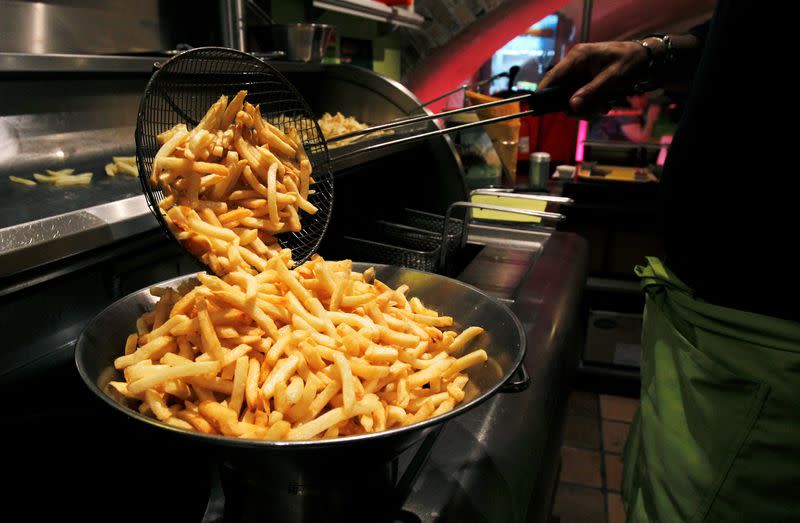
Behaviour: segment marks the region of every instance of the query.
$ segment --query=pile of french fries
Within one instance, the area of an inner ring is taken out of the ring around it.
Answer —
[[[335,116],[327,112],[317,120],[325,138],[329,138],[349,133],[367,128],[369,126],[360,122],[353,117],[345,117],[341,112],[337,112]]]
[[[353,117],[345,117],[342,113],[338,112],[334,116],[326,111],[321,118],[317,120],[324,137],[331,138],[368,128],[368,125],[360,122]],[[330,143],[329,148],[339,147],[366,138],[366,136],[357,136]],[[374,137],[387,134],[392,134],[393,130],[386,130],[372,132],[367,136]]]
[[[159,204],[168,225],[178,239],[218,275],[223,275],[238,267],[252,275],[265,270],[267,260],[281,254],[275,234],[301,230],[300,212],[315,214],[318,210],[308,199],[313,190],[312,167],[295,128],[284,131],[272,125],[263,118],[259,108],[245,101],[246,91],[240,91],[229,103],[227,96],[221,96],[191,131],[182,123],[157,136],[161,147],[154,158],[150,181],[153,186],[160,187],[166,196]]]
[[[393,289],[374,278],[374,270],[353,272],[350,261],[329,262],[318,256],[290,271],[286,255],[269,258],[263,271],[255,275],[241,269],[229,272],[222,278],[199,273],[199,282],[185,283],[177,289],[152,289],[160,298],[154,310],[138,318],[137,331],[127,338],[125,354],[115,360],[115,367],[123,372],[126,381],[110,382],[109,391],[120,399],[137,400],[140,412],[180,429],[240,438],[279,440],[309,440],[375,432],[416,423],[450,411],[464,399],[468,377],[463,370],[487,360],[486,350],[464,351],[484,330],[478,326],[455,331],[453,318],[439,315],[416,298],[407,297],[408,285]]]

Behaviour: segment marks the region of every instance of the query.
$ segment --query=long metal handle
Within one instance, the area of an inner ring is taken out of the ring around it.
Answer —
[[[461,113],[527,99],[531,109],[513,114],[505,115],[442,129],[436,130],[381,143],[370,145],[366,147],[346,152],[332,158],[334,161],[354,155],[369,152],[383,148],[426,139],[430,137],[447,134],[461,130],[500,122],[525,116],[564,111],[569,108],[569,98],[574,90],[566,86],[556,86],[520,96],[476,105],[436,114],[411,118],[376,126],[330,139],[328,143],[357,135],[366,134],[380,130],[407,125],[413,123],[434,119],[449,115]]]
[[[386,142],[370,145],[366,147],[346,152],[342,154],[332,157],[332,161],[338,161],[347,157],[401,144],[423,140],[435,136],[452,133],[464,129],[491,124],[524,116],[536,114],[535,110],[530,110],[517,113],[469,123],[461,125],[414,135]]]
[[[515,199],[535,200],[561,204],[570,205],[575,202],[570,198],[556,196],[532,194],[525,194],[510,192],[506,189],[475,189],[470,192],[470,199],[474,195],[504,196]]]
[[[247,24],[246,19],[247,11],[244,4],[244,0],[219,0],[219,11],[223,42],[226,47],[232,48],[243,52],[246,51],[246,30]]]
[[[447,245],[448,241],[447,224],[449,224],[453,210],[458,207],[499,211],[535,217],[559,222],[565,220],[565,215],[558,213],[513,208],[495,205],[458,201],[449,205],[445,215],[440,254],[439,267],[446,268]],[[465,218],[463,224],[463,230],[462,239],[466,239],[469,230],[470,214],[465,212]]]
[[[456,88],[446,92],[432,99],[418,105],[415,110],[425,107],[435,102],[452,95],[462,90],[472,89],[474,90],[497,79],[505,77],[511,78],[511,72],[515,67],[519,70],[519,66],[514,66],[507,72],[499,73],[488,78],[471,84],[463,84]],[[509,80],[510,84],[511,80]]]
[[[270,25],[274,24],[274,22],[270,15],[254,0],[247,0],[247,7],[252,11],[260,18],[262,22]]]
[[[326,140],[329,143],[339,141],[362,135],[412,124],[476,110],[510,103],[524,100],[529,98],[533,95],[529,93],[524,95],[466,107],[438,113],[403,119],[370,127],[342,135],[336,136]],[[520,117],[522,113],[510,116],[513,118]]]

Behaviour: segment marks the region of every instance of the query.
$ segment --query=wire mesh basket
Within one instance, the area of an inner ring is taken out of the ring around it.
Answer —
[[[422,250],[398,246],[365,239],[345,236],[344,240],[354,259],[371,263],[379,263],[400,266],[428,272],[438,272],[440,250],[437,246],[434,250]]]
[[[149,179],[155,156],[162,145],[156,140],[158,135],[180,123],[192,128],[196,126],[211,105],[223,94],[233,98],[239,90],[247,90],[247,101],[259,107],[264,118],[280,129],[295,128],[302,139],[304,148],[312,165],[314,181],[309,200],[319,210],[314,214],[303,214],[301,231],[281,233],[277,238],[280,244],[291,249],[294,260],[299,264],[310,257],[317,249],[330,221],[333,206],[334,188],[329,155],[323,135],[308,105],[290,82],[271,66],[252,56],[232,49],[216,48],[196,48],[185,52],[161,64],[150,79],[140,103],[136,129],[137,161],[142,186],[150,208],[167,234],[172,235],[158,205],[166,196],[160,187],[151,185]]]
[[[407,225],[383,221],[377,221],[371,230],[362,233],[364,237],[346,236],[344,239],[353,258],[362,261],[395,265],[431,272],[442,272],[446,267],[447,259],[458,251],[461,245],[454,241],[448,242],[447,255],[441,263],[442,231],[433,231]],[[439,216],[443,224],[444,217]]]
[[[445,217],[441,215],[426,212],[408,208],[403,209],[403,223],[424,230],[441,235],[445,224]],[[462,241],[464,232],[464,223],[462,219],[449,218],[447,225],[447,233],[450,237],[451,242],[453,240],[460,245]]]

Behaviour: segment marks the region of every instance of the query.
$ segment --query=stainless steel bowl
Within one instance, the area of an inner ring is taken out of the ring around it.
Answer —
[[[261,46],[272,51],[283,51],[285,55],[284,59],[294,61],[313,63],[320,63],[325,53],[325,47],[334,27],[329,25],[317,24],[296,23],[294,24],[279,24],[249,29],[258,33],[254,35],[258,40]]]
[[[75,351],[76,366],[83,381],[98,398],[133,421],[137,420],[161,434],[219,454],[226,500],[244,520],[266,517],[266,512],[281,514],[280,522],[337,521],[344,515],[354,513],[345,500],[373,499],[377,505],[364,512],[370,522],[380,521],[379,512],[389,506],[382,492],[390,492],[398,482],[391,464],[400,453],[438,430],[442,423],[473,408],[497,392],[518,390],[519,383],[508,383],[523,361],[525,350],[525,336],[521,323],[507,306],[476,288],[443,276],[394,266],[354,263],[354,270],[362,271],[371,266],[375,266],[377,278],[393,288],[408,283],[411,295],[419,297],[426,305],[454,318],[458,328],[480,324],[486,331],[476,342],[488,352],[489,361],[466,371],[470,378],[465,401],[451,412],[416,424],[375,433],[324,440],[298,441],[273,441],[247,440],[183,431],[142,415],[130,405],[120,404],[105,392],[108,381],[124,379],[112,364],[123,349],[127,335],[135,329],[135,322],[139,315],[153,308],[156,300],[147,289],[142,289],[115,302],[90,321],[78,339]],[[159,284],[174,287],[195,275],[187,275]]]

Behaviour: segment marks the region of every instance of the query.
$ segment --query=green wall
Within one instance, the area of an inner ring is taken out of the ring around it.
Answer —
[[[335,12],[315,10],[324,13],[313,22],[332,25],[336,27],[337,37],[345,37],[371,40],[373,44],[373,71],[398,81],[401,75],[400,65],[401,41],[399,33],[391,30],[388,25],[375,21]],[[305,0],[272,0],[272,19],[277,23],[305,22]]]

